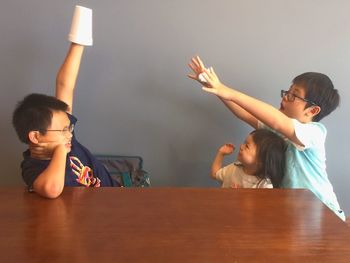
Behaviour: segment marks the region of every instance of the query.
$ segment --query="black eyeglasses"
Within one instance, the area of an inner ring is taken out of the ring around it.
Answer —
[[[289,102],[293,102],[295,99],[296,98],[297,98],[311,104],[311,105],[316,106],[317,106],[317,104],[307,99],[306,99],[294,94],[295,93],[288,92],[290,91],[281,90],[281,96],[282,98],[286,97]]]
[[[70,124],[69,126],[64,128],[64,129],[60,130],[56,130],[48,129],[43,131],[47,131],[56,132],[61,132],[62,135],[66,135],[68,132],[71,133],[73,132],[74,128],[74,124]]]

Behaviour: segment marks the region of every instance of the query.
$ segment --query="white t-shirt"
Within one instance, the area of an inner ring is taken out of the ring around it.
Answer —
[[[225,188],[273,188],[271,181],[268,179],[262,179],[257,177],[253,175],[249,175],[244,172],[240,163],[233,163],[226,166],[217,171],[215,176],[218,181],[222,182],[222,187]]]

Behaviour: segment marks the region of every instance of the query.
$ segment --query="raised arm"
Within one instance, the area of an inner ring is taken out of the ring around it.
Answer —
[[[232,154],[235,148],[235,147],[233,144],[229,143],[220,147],[213,161],[211,168],[211,176],[213,179],[217,179],[216,176],[217,171],[222,168],[222,166],[223,160],[226,155]]]
[[[71,43],[71,45],[64,61],[58,72],[56,80],[56,97],[61,100],[65,102],[69,107],[68,113],[72,113],[73,109],[73,104],[74,90],[81,62],[82,55],[84,50],[84,46],[75,43]]]

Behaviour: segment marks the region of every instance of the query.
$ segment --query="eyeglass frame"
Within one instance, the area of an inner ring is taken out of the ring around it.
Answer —
[[[65,129],[60,130],[50,129],[42,130],[44,131],[48,132],[46,131],[61,132],[62,135],[66,134],[68,132],[73,133],[74,129],[74,124],[70,124],[69,126],[64,128]]]
[[[290,92],[291,91],[281,90],[281,98],[287,97],[287,99],[289,102],[293,102],[295,99],[296,98],[297,98],[306,102],[309,103],[314,106],[318,106],[317,104],[312,101],[301,97],[295,94]],[[288,97],[288,95],[292,96],[293,97]]]

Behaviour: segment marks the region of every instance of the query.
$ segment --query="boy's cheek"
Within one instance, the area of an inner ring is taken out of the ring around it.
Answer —
[[[58,145],[64,144],[66,143],[62,140],[55,140],[57,141],[52,141],[49,143],[48,144],[48,150],[52,153],[53,153],[55,149]]]

